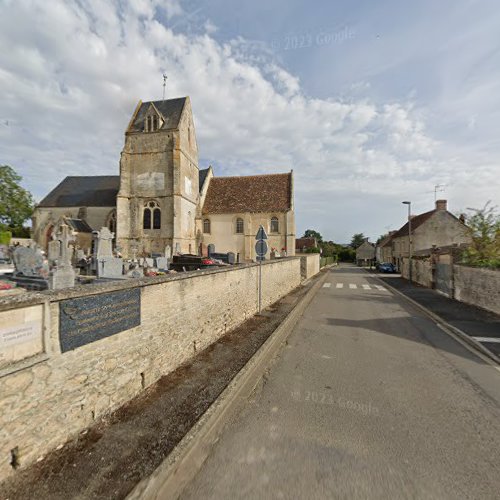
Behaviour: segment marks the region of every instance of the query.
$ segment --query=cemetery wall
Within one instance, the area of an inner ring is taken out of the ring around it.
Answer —
[[[208,270],[160,277],[118,281],[57,291],[32,293],[0,301],[0,480],[33,462],[77,435],[101,417],[121,406],[164,375],[172,371],[258,311],[258,265],[250,264],[228,269]],[[301,284],[300,258],[287,258],[267,262],[262,265],[263,307],[270,305]]]

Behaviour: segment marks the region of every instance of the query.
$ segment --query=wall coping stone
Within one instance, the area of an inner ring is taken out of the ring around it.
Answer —
[[[195,271],[184,272],[159,276],[120,280],[114,280],[104,283],[80,285],[70,288],[55,291],[27,292],[26,294],[9,296],[4,298],[0,298],[0,312],[3,311],[40,304],[47,302],[57,302],[71,298],[81,297],[123,290],[138,287],[143,287],[175,281],[190,279],[194,277],[205,276],[221,273],[230,272],[252,267],[258,267],[260,263],[245,263],[232,266],[213,269],[206,269]],[[268,260],[262,262],[262,266],[277,264],[287,261],[294,260],[300,260],[299,256],[291,256],[278,259]]]

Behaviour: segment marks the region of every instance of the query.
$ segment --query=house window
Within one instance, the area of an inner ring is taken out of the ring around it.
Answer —
[[[279,233],[279,222],[277,217],[272,217],[270,222],[270,232],[273,233]]]
[[[243,234],[244,232],[244,222],[242,218],[237,218],[236,221],[236,233],[239,234]]]
[[[143,229],[161,229],[161,210],[158,203],[154,201],[149,201],[144,204],[143,217]]]
[[[204,219],[203,224],[203,233],[206,234],[210,234],[211,232],[211,224],[209,219]]]

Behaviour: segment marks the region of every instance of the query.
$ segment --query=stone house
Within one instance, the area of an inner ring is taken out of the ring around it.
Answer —
[[[296,238],[295,245],[296,253],[302,253],[310,249],[313,249],[318,247],[317,241],[316,238],[312,237],[304,237],[300,238]]]
[[[437,200],[435,209],[412,217],[411,221],[412,253],[417,256],[419,252],[426,252],[434,246],[437,248],[454,245],[461,246],[469,244],[471,240],[467,227],[463,221],[456,217],[447,210],[447,200]],[[407,221],[392,237],[392,262],[401,268],[402,258],[409,258],[409,225]]]
[[[392,244],[393,237],[397,231],[390,231],[387,236],[380,241],[376,246],[376,258],[377,262],[382,263],[393,263]]]
[[[357,265],[368,265],[372,264],[375,258],[375,246],[366,239],[356,250],[356,261]]]
[[[269,247],[285,248],[289,256],[295,254],[295,222],[293,200],[293,173],[240,177],[214,177],[212,168],[198,170],[198,149],[191,105],[189,97],[159,101],[138,103],[125,132],[125,143],[120,157],[120,176],[67,177],[36,206],[33,216],[33,235],[38,244],[46,248],[55,224],[62,216],[83,220],[95,231],[106,225],[116,236],[116,246],[124,257],[164,252],[167,246],[177,253],[197,253],[202,246],[214,244],[217,252],[233,252],[239,254],[242,260],[251,260],[255,258],[254,237],[261,223],[269,234]]]

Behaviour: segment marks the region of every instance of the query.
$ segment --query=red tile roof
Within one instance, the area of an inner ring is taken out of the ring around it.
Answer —
[[[276,174],[232,177],[215,177],[211,179],[208,189],[203,209],[203,214],[258,212],[284,212],[291,209],[292,197],[292,173]]]

